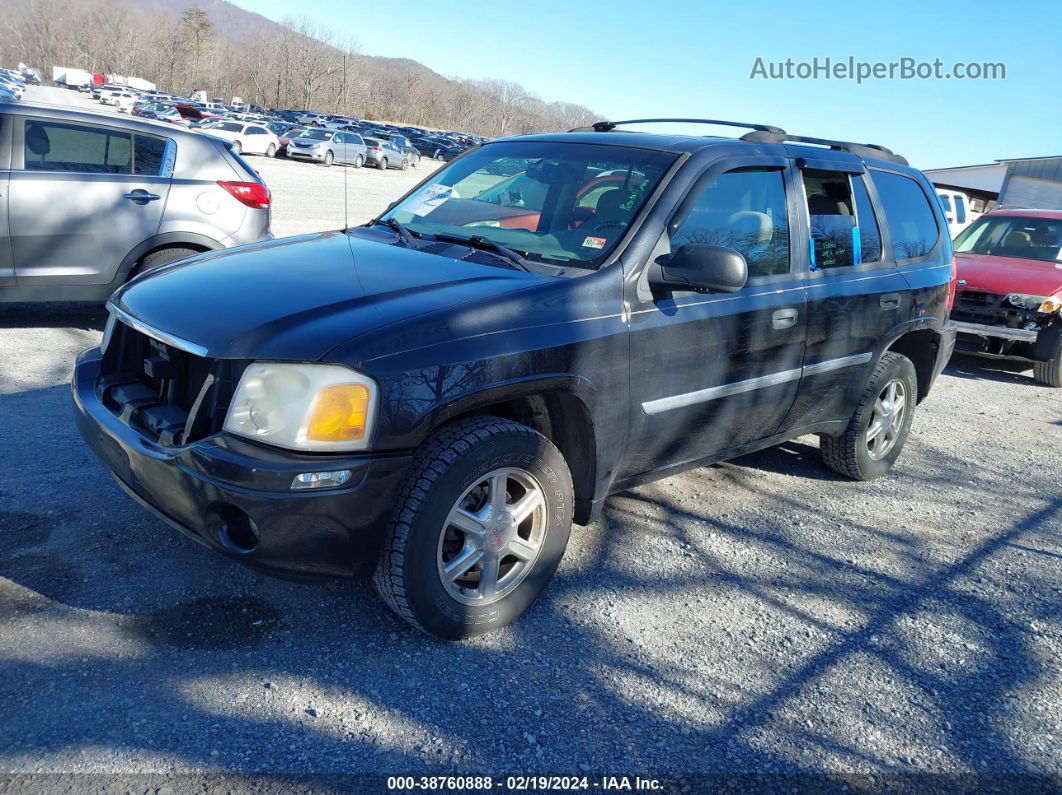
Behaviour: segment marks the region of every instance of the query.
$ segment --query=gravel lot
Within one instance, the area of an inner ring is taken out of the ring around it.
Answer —
[[[812,438],[616,495],[597,524],[575,530],[556,579],[528,614],[511,628],[474,641],[447,645],[418,634],[385,610],[366,582],[305,586],[269,579],[224,560],[156,522],[123,494],[83,445],[72,424],[67,382],[74,355],[99,340],[104,312],[95,306],[0,305],[0,679],[0,772],[186,773],[197,783],[233,783],[229,776],[258,775],[260,784],[285,787],[305,773],[459,771],[467,773],[838,773],[863,786],[881,786],[897,773],[1062,776],[1062,577],[1062,403],[1059,392],[1035,385],[1029,373],[957,356],[916,418],[912,438],[892,477],[865,485],[842,481],[820,466]],[[348,175],[352,224],[377,212],[424,174],[330,168],[254,159],[274,191],[278,235],[339,226],[344,179]],[[60,779],[74,789],[86,779]]]

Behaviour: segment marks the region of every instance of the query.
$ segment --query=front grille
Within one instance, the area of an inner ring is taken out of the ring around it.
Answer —
[[[1037,312],[1016,307],[1007,302],[1005,296],[992,293],[975,291],[961,291],[957,294],[954,307],[951,314],[952,319],[959,321],[1018,328],[1023,326],[1028,322],[1037,320]]]
[[[102,403],[122,421],[148,438],[164,446],[177,446],[191,443],[220,431],[236,384],[248,362],[207,358],[194,355],[152,338],[117,321],[102,360],[96,388]]]

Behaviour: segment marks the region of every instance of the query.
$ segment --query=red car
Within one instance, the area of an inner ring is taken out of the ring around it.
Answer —
[[[952,316],[958,327],[958,349],[1032,362],[1037,383],[1062,388],[1062,210],[995,210],[985,215],[956,237],[957,294]]]

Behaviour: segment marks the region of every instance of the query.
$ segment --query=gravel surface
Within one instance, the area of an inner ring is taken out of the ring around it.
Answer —
[[[978,359],[957,356],[917,414],[912,437],[892,476],[866,485],[841,480],[822,467],[812,438],[615,495],[593,527],[575,529],[555,581],[521,621],[493,635],[449,645],[416,633],[390,614],[365,582],[295,585],[250,572],[179,536],[127,499],[81,442],[72,423],[67,381],[74,354],[98,341],[104,313],[93,306],[0,305],[0,685],[0,772],[187,773],[201,784],[254,773],[280,788],[301,773],[459,771],[469,773],[838,773],[872,786],[897,773],[1062,775],[1062,593],[1062,393],[1033,384],[1030,374]],[[257,159],[276,196],[275,230],[286,233],[337,225],[344,170]],[[420,175],[356,171],[359,220],[378,211]]]

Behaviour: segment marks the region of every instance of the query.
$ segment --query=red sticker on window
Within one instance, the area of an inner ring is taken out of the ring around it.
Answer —
[[[589,236],[583,240],[582,246],[587,248],[600,249],[604,248],[606,242],[606,238]]]

